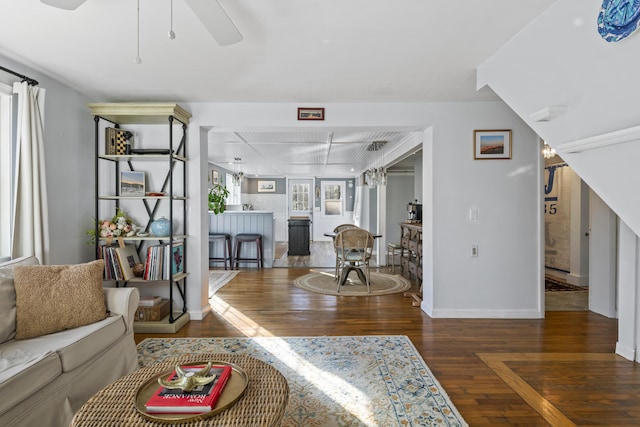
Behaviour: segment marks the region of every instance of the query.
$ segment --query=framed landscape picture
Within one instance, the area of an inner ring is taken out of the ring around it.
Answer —
[[[258,181],[258,192],[275,192],[276,190],[276,185],[275,181]]]
[[[125,197],[145,197],[145,172],[131,171],[120,171],[120,196]]]
[[[511,159],[512,137],[512,130],[474,130],[474,159]]]

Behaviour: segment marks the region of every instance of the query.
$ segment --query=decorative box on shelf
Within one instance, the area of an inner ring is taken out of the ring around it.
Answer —
[[[134,317],[134,321],[159,321],[163,319],[169,315],[169,299],[163,299],[160,303],[153,306],[138,306]]]

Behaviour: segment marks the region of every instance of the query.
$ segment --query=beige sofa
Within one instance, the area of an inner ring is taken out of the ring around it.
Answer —
[[[16,266],[38,265],[37,258],[31,257],[19,259],[0,265],[0,397],[0,426],[68,426],[75,412],[94,394],[108,384],[137,369],[137,356],[133,333],[133,317],[139,301],[139,294],[137,288],[104,288],[103,293],[107,310],[106,318],[90,324],[26,339],[15,339],[17,322],[27,323],[16,308],[22,302],[18,280]],[[42,304],[46,305],[46,295],[42,295]]]

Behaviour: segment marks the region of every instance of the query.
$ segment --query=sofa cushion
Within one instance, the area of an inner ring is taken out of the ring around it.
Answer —
[[[70,329],[89,324],[105,319],[107,314],[102,285],[102,276],[104,268],[104,260],[97,260],[85,264],[38,266],[14,266],[14,284],[16,292],[16,339],[26,339]]]
[[[60,360],[57,354],[53,352],[35,353],[28,352],[23,350],[23,354],[27,356],[26,361],[20,364],[11,366],[6,370],[0,372],[0,396],[4,396],[0,400],[0,414],[5,413],[14,406],[28,397],[59,376],[62,372]],[[0,348],[0,353],[5,354],[16,354],[16,349],[5,349],[3,344]],[[13,340],[6,344],[14,343],[17,341]],[[28,357],[30,355],[34,357]]]
[[[17,265],[39,265],[37,257],[31,257],[24,257],[15,259],[0,265],[0,343],[5,342],[14,338],[16,329],[16,299],[13,275],[13,267]]]
[[[62,372],[68,372],[87,362],[100,353],[104,352],[126,333],[124,321],[120,315],[113,315],[104,320],[76,328],[37,337],[26,340],[14,340],[0,345],[0,351],[6,352],[23,351],[34,354],[53,352],[57,354],[60,359]]]

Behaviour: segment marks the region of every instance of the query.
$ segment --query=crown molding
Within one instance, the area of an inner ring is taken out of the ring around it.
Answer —
[[[621,144],[640,140],[640,126],[630,128],[590,137],[559,145],[560,146],[555,147],[557,153],[562,154],[579,153],[585,151],[602,148],[609,146]]]

